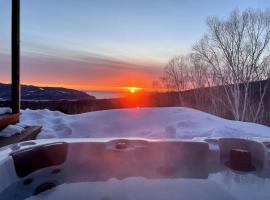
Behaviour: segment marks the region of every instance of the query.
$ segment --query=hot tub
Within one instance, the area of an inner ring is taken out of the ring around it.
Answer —
[[[209,200],[270,199],[270,171],[269,142],[259,142],[248,140],[231,138],[211,139],[200,141],[166,140],[126,139],[57,139],[37,140],[6,146],[0,150],[0,200],[42,199],[99,200],[127,200],[150,199],[161,200],[192,199]]]

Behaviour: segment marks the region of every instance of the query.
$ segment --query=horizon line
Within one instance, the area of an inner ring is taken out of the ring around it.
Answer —
[[[33,86],[40,87],[44,87],[61,88],[72,89],[84,91],[90,90],[97,91],[127,91],[131,89],[134,89],[140,91],[153,91],[153,88],[146,88],[134,86],[133,85],[131,86],[87,86],[81,85],[63,84],[50,84],[36,83],[22,82],[21,85]],[[7,84],[11,84],[11,82],[7,82],[3,81],[4,82],[0,82],[0,83]]]

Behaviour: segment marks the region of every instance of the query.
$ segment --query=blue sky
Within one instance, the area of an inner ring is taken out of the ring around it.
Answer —
[[[247,8],[269,8],[270,4],[269,0],[157,0],[21,0],[21,32],[22,54],[22,78],[25,83],[56,85],[74,85],[86,87],[105,86],[140,85],[143,79],[148,79],[146,85],[150,85],[152,79],[160,74],[162,68],[172,56],[190,52],[192,45],[201,38],[207,29],[205,21],[208,16],[217,16],[225,19],[233,9],[243,10]],[[9,82],[10,26],[10,0],[0,0],[0,82]],[[134,75],[136,79],[128,81],[123,77]],[[144,77],[141,81],[140,76]]]

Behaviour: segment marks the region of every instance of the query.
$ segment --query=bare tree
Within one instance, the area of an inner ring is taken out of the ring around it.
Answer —
[[[252,81],[269,80],[269,72],[270,56],[269,52],[270,30],[270,14],[269,10],[264,11],[258,10],[248,10],[241,13],[236,10],[230,16],[227,20],[223,20],[213,17],[208,19],[207,23],[208,27],[208,31],[202,40],[194,46],[194,50],[198,57],[209,65],[214,72],[217,80],[212,80],[214,85],[220,85],[223,89],[226,98],[226,102],[235,119],[244,121],[247,120],[256,122],[263,108],[263,99],[268,86],[268,84],[264,84],[260,91],[258,104],[251,103],[254,99],[251,95],[250,85]]]
[[[178,57],[174,57],[169,61],[164,70],[164,75],[162,78],[163,81],[166,86],[168,92],[169,91],[173,91],[177,92],[179,103],[181,105],[185,104],[184,103],[181,92],[187,89],[189,84],[188,79],[188,66],[186,62],[187,61],[185,56],[176,56]]]
[[[159,93],[164,92],[165,88],[164,90],[164,85],[161,79],[156,79],[158,80],[154,80],[152,83],[152,88],[154,92]]]
[[[188,56],[189,60],[189,66],[188,71],[189,77],[189,81],[192,89],[208,87],[212,86],[211,85],[209,81],[209,73],[210,73],[208,64],[204,62],[195,54],[191,54]]]
[[[215,114],[220,115],[224,113],[224,107],[219,88],[214,86],[216,86],[218,82],[217,77],[215,71],[212,70],[208,63],[199,58],[196,53],[193,53],[188,56],[189,58],[189,81],[191,84],[193,90],[191,91],[194,95],[195,107],[202,110],[209,111]]]

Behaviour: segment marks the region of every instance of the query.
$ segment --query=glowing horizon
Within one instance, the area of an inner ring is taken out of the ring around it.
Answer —
[[[40,87],[56,87],[54,88],[60,87],[70,89],[81,90],[88,91],[86,90],[101,91],[126,91],[135,90],[136,92],[139,91],[152,91],[152,88],[145,88],[133,86],[111,86],[113,87],[105,86],[87,86],[83,87],[80,85],[72,85],[54,84],[42,84],[36,83],[24,82],[20,84],[23,85],[30,85]],[[7,84],[11,84],[11,82],[9,82],[1,81],[0,83]]]

